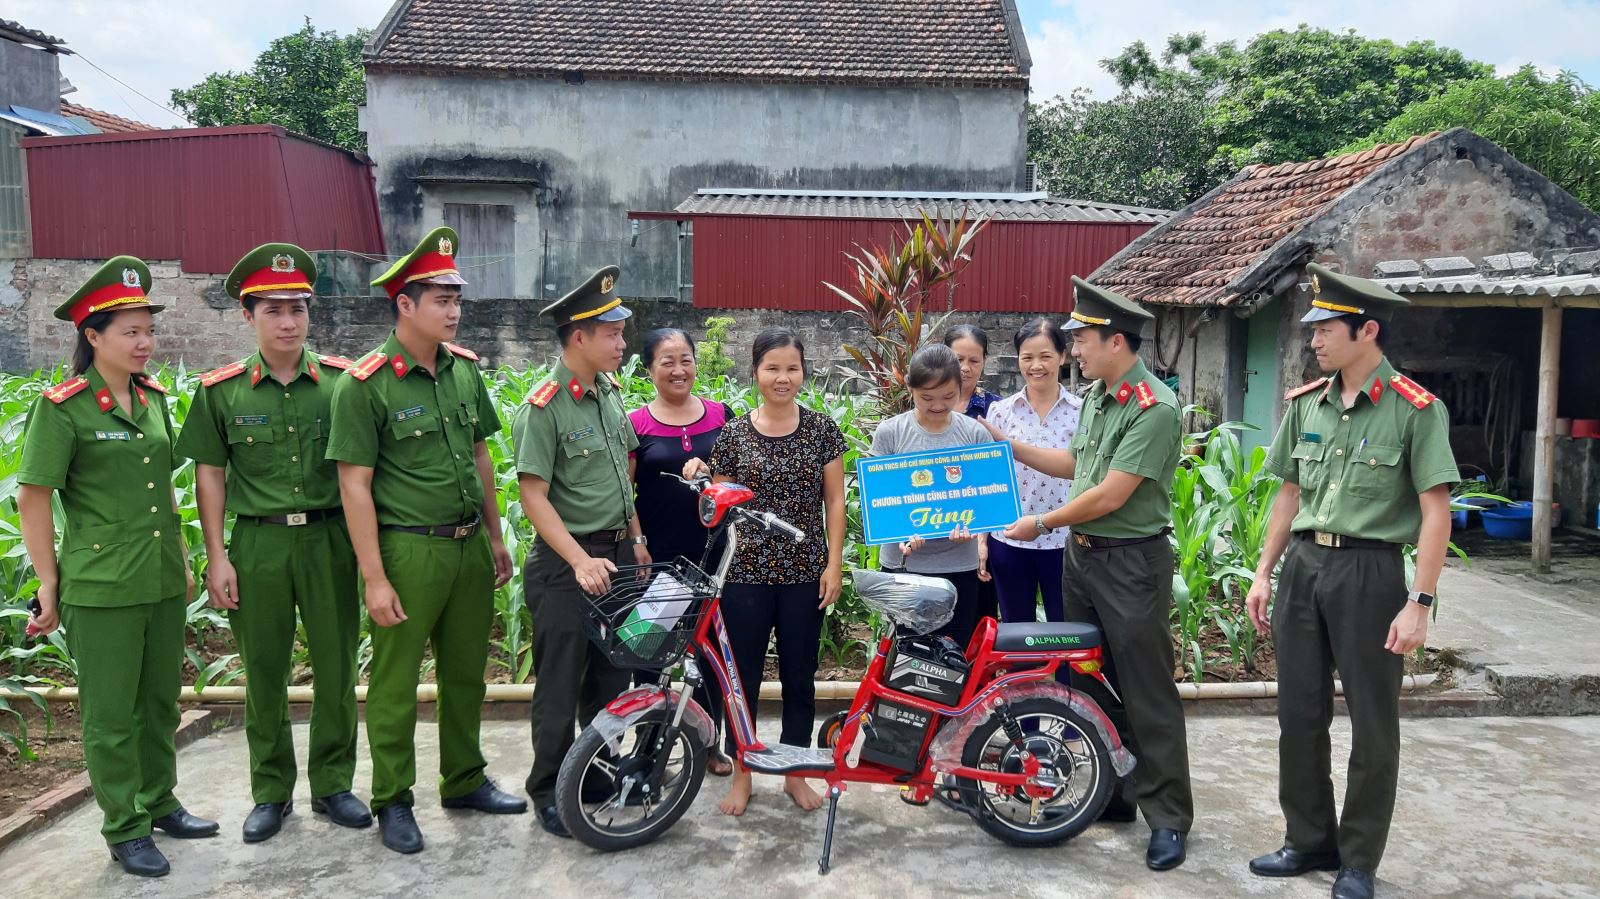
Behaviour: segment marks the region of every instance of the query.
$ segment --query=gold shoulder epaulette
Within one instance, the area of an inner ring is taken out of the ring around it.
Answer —
[[[374,373],[383,366],[386,360],[386,353],[376,352],[360,361],[347,371],[350,375],[360,381],[365,381]]]
[[[201,385],[205,387],[213,386],[245,372],[247,367],[243,361],[238,361],[203,374],[200,378]]]
[[[537,408],[544,408],[559,391],[559,385],[554,381],[547,381],[528,397],[528,402]]]
[[[59,404],[80,392],[89,385],[86,378],[78,376],[54,385],[44,391],[44,396],[55,404]]]
[[[1327,384],[1329,379],[1327,377],[1323,377],[1302,385],[1285,393],[1284,400],[1289,401],[1308,393]]]
[[[1437,398],[1412,380],[1402,375],[1396,374],[1390,380],[1391,386],[1407,400],[1418,409],[1424,409]]]

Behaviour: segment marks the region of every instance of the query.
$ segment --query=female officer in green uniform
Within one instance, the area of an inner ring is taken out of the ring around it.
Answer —
[[[176,797],[176,733],[186,603],[193,590],[172,489],[174,435],[162,388],[143,371],[154,347],[152,315],[163,307],[148,302],[149,270],[139,259],[119,255],[106,263],[54,313],[78,328],[73,377],[48,389],[34,404],[28,419],[20,470],[18,503],[25,544],[37,573],[39,607],[31,629],[48,633],[64,622],[68,645],[77,663],[84,752],[93,790],[104,815],[102,831],[115,857],[131,875],[162,876],[169,865],[151,838],[152,827],[185,838],[215,835],[219,825],[188,814]],[[66,521],[58,557],[52,518],[52,491],[60,491]]]

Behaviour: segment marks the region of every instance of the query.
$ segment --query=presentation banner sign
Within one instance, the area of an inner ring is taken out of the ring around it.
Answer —
[[[858,462],[858,482],[866,544],[876,545],[906,541],[916,536],[928,539],[947,537],[961,526],[974,533],[1001,531],[1018,519],[1020,513],[1011,445],[997,442],[924,452],[861,458]]]

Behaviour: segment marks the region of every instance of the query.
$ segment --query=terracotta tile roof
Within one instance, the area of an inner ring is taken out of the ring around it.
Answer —
[[[1246,279],[1271,249],[1290,239],[1325,212],[1331,205],[1380,168],[1438,135],[1438,131],[1397,144],[1381,145],[1362,152],[1303,162],[1248,167],[1228,182],[1146,234],[1091,275],[1093,282],[1137,300],[1164,305],[1229,306],[1240,297]]]
[[[463,0],[400,0],[367,46],[367,64],[374,67],[478,71],[537,76],[582,72],[585,77],[708,81],[784,81],[901,84],[935,83],[1023,87],[1030,63],[1013,0]]]
[[[154,126],[89,107],[82,106],[62,100],[60,106],[60,115],[83,118],[103,133],[123,133],[159,130]]]

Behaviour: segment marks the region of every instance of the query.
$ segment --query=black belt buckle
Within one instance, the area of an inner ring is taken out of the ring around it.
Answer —
[[[476,522],[469,524],[455,526],[453,534],[453,539],[458,540],[464,540],[471,536],[475,531],[477,526]]]

